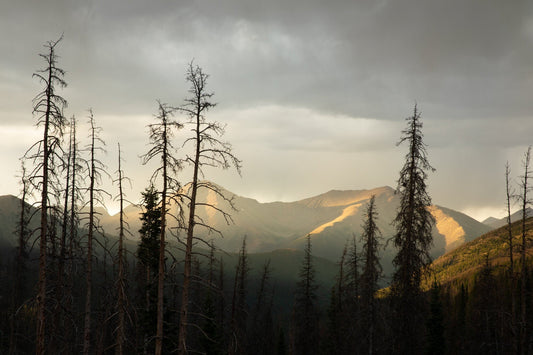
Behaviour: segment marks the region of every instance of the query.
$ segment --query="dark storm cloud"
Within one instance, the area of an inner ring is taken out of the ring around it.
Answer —
[[[345,179],[330,183],[339,188],[361,188],[384,184],[393,185],[399,165],[394,143],[398,141],[403,121],[417,101],[423,113],[426,139],[439,174],[431,185],[438,202],[456,208],[468,207],[468,202],[458,202],[458,197],[467,195],[472,204],[497,204],[500,197],[479,196],[482,186],[472,189],[462,187],[459,177],[466,181],[499,174],[505,160],[531,143],[533,100],[533,5],[532,1],[470,0],[364,0],[358,1],[282,0],[260,1],[238,0],[112,0],[24,0],[16,1],[0,0],[0,103],[2,124],[19,125],[26,120],[30,126],[31,99],[40,88],[30,74],[43,65],[38,56],[44,42],[65,35],[59,51],[69,87],[62,92],[69,102],[69,115],[75,112],[83,122],[88,107],[111,122],[103,122],[104,130],[118,128],[123,137],[133,130],[130,149],[138,155],[145,147],[138,143],[144,133],[132,123],[146,124],[155,110],[155,98],[178,106],[186,93],[184,69],[192,59],[210,74],[209,85],[216,93],[215,100],[221,103],[216,118],[229,123],[232,141],[249,161],[255,157],[246,152],[261,152],[262,164],[248,163],[250,177],[267,176],[269,166],[276,167],[276,176],[264,180],[263,191],[279,189],[288,182],[301,180],[305,174],[291,167],[294,159],[320,163],[331,171],[335,166],[354,165],[344,171]],[[306,188],[319,193],[329,176],[321,171],[319,181],[306,183]],[[500,180],[486,178],[488,186],[495,190]],[[456,195],[449,192],[449,181],[455,181]],[[240,186],[229,178],[228,187]],[[465,157],[473,158],[476,164],[469,164]],[[302,158],[307,151],[314,159]],[[294,190],[300,197],[307,192]],[[354,185],[347,185],[350,175]]]
[[[11,36],[3,36],[3,45],[21,66],[41,43],[64,32],[66,36],[64,56],[71,65],[82,64],[83,73],[76,76],[77,86],[103,87],[112,95],[124,90],[134,97],[157,96],[168,90],[177,92],[182,82],[183,65],[194,58],[211,73],[221,101],[229,105],[238,105],[244,102],[288,104],[362,117],[394,118],[398,116],[398,104],[418,100],[437,118],[480,118],[531,113],[529,94],[533,88],[533,73],[530,64],[533,59],[533,30],[531,1],[502,2],[497,0],[453,1],[402,0],[398,1],[313,1],[303,0],[256,2],[231,0],[207,1],[21,1],[2,5],[6,10],[2,28]]]

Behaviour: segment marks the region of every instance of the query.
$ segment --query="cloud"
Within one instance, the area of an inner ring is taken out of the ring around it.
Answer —
[[[209,84],[219,105],[210,116],[228,124],[227,136],[245,161],[245,176],[240,181],[225,172],[214,175],[239,192],[290,199],[331,188],[359,188],[393,184],[403,158],[402,148],[393,146],[416,101],[423,112],[424,132],[433,164],[439,169],[429,183],[437,202],[459,208],[499,203],[498,190],[500,171],[505,161],[531,143],[533,100],[533,3],[523,0],[508,3],[497,0],[447,1],[401,0],[324,1],[316,0],[265,1],[227,0],[165,1],[31,0],[0,3],[0,105],[2,125],[32,127],[31,100],[41,88],[30,75],[44,64],[37,54],[43,50],[43,42],[65,36],[58,49],[60,66],[66,70],[67,88],[59,93],[69,101],[68,116],[75,114],[81,121],[90,106],[109,140],[122,139],[127,155],[138,156],[144,149],[145,126],[155,111],[155,99],[179,106],[188,89],[184,77],[186,64],[194,59],[210,75]],[[146,179],[141,168],[139,186]]]

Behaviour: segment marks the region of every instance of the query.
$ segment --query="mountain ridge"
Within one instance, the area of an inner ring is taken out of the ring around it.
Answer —
[[[254,199],[237,195],[219,186],[224,197],[233,197],[236,211],[231,212],[234,224],[227,224],[225,219],[204,206],[198,207],[198,215],[207,223],[211,224],[223,234],[222,238],[208,233],[207,229],[199,227],[195,231],[196,235],[207,240],[213,239],[217,247],[229,252],[239,251],[243,237],[247,236],[248,253],[262,253],[282,249],[294,249],[303,250],[306,236],[310,234],[313,245],[313,254],[336,262],[348,240],[355,238],[359,245],[366,204],[372,195],[376,196],[377,221],[384,241],[392,237],[395,231],[392,223],[399,205],[399,198],[394,189],[388,186],[358,190],[330,190],[321,194],[293,202],[275,202],[261,203]],[[462,213],[442,206],[434,205],[431,210],[437,222],[433,232],[434,236],[434,246],[431,253],[435,258],[490,230],[487,226]],[[142,209],[137,205],[130,205],[125,208],[126,220],[129,224],[134,240],[138,240],[141,223],[139,219]],[[107,234],[116,234],[119,214],[112,215],[101,209],[100,222]],[[199,192],[198,197],[201,202],[209,202],[230,212],[227,202],[215,194],[210,194],[205,190]],[[395,251],[391,246],[381,251],[385,274],[392,271],[392,261]],[[176,213],[177,207],[172,205],[169,213]]]

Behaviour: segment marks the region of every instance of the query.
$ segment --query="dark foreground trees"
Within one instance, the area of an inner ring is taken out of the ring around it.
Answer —
[[[378,329],[378,302],[376,299],[376,294],[379,288],[378,283],[382,275],[382,270],[378,253],[381,246],[380,239],[380,231],[376,223],[378,214],[375,203],[375,195],[372,195],[367,207],[365,215],[365,221],[363,227],[363,234],[361,239],[363,244],[363,265],[360,285],[361,291],[361,314],[361,330],[362,336],[361,340],[363,352],[367,354],[375,354],[378,346],[376,343]]]
[[[40,212],[39,265],[39,280],[36,300],[37,310],[36,354],[44,354],[46,347],[46,322],[47,314],[46,309],[47,297],[47,252],[49,228],[48,217],[50,213],[49,205],[50,199],[49,193],[53,179],[57,173],[56,168],[57,156],[66,123],[63,113],[63,109],[67,104],[66,100],[56,93],[56,89],[65,87],[64,72],[57,64],[56,48],[62,38],[45,43],[46,52],[39,55],[45,62],[45,67],[32,75],[44,85],[43,89],[34,99],[34,107],[33,112],[37,117],[37,126],[43,128],[43,138],[38,142],[26,153],[26,157],[33,161],[35,166],[30,178],[31,184],[41,192]]]
[[[296,287],[291,329],[293,342],[292,347],[292,353],[298,355],[312,354],[318,351],[319,347],[319,312],[317,302],[317,290],[318,286],[315,277],[315,269],[312,258],[311,249],[311,236],[307,235],[306,246],[304,252],[304,259],[299,274],[299,280]]]
[[[174,148],[171,139],[175,130],[182,128],[181,124],[172,119],[172,110],[168,105],[158,102],[158,113],[155,118],[157,122],[153,124],[149,125],[151,149],[143,156],[143,165],[154,159],[160,159],[160,164],[152,176],[152,184],[155,178],[160,177],[162,182],[161,197],[158,262],[157,291],[157,316],[155,344],[155,355],[161,355],[163,347],[164,301],[165,259],[168,207],[170,200],[174,201],[179,189],[179,183],[176,178],[177,172],[181,169],[181,165],[179,161],[175,156]]]
[[[182,196],[187,200],[188,212],[186,230],[186,237],[183,242],[184,250],[183,282],[179,326],[179,344],[178,353],[183,355],[190,351],[187,342],[187,336],[189,312],[189,296],[191,288],[193,249],[194,240],[209,248],[208,242],[195,235],[195,227],[203,227],[210,233],[221,233],[198,217],[196,210],[197,206],[202,206],[214,212],[222,215],[229,224],[232,220],[230,214],[220,206],[209,202],[198,200],[198,192],[202,189],[214,194],[218,198],[228,203],[233,208],[233,199],[225,195],[218,186],[208,181],[200,180],[204,175],[203,168],[208,167],[227,169],[233,166],[240,174],[241,161],[233,154],[231,144],[220,139],[225,131],[223,125],[218,122],[206,120],[205,114],[216,104],[211,101],[214,94],[207,89],[208,75],[199,67],[190,62],[186,75],[186,80],[190,85],[189,92],[190,96],[185,99],[185,103],[178,109],[189,117],[187,124],[191,126],[192,136],[185,140],[184,145],[190,145],[193,151],[185,160],[193,169],[192,181],[186,185],[186,191]]]
[[[432,227],[434,223],[434,219],[428,208],[431,204],[431,199],[427,191],[427,172],[434,170],[427,159],[426,146],[423,141],[421,115],[415,104],[413,115],[407,118],[407,128],[402,131],[402,136],[398,144],[408,143],[408,152],[405,157],[405,163],[400,172],[398,183],[397,192],[400,196],[400,204],[394,223],[397,231],[393,239],[394,246],[399,250],[393,261],[395,269],[391,286],[392,298],[394,313],[393,323],[395,347],[394,352],[404,354],[417,354],[422,353],[424,345],[424,315],[426,307],[426,301],[422,292],[421,283],[424,272],[431,261],[429,250],[432,244]]]

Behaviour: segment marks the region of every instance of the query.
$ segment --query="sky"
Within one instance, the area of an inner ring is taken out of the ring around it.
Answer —
[[[138,202],[155,166],[141,164],[140,156],[149,149],[147,124],[153,123],[158,100],[179,107],[187,96],[186,69],[191,60],[209,74],[208,88],[217,104],[206,116],[227,126],[223,139],[231,143],[235,154],[242,160],[242,176],[233,170],[205,170],[205,176],[237,194],[265,201],[295,201],[331,190],[367,189],[387,185],[395,187],[407,147],[396,145],[416,102],[422,114],[423,131],[429,159],[436,171],[428,176],[429,192],[435,204],[462,211],[478,219],[505,214],[505,163],[509,161],[513,183],[518,185],[524,153],[533,140],[533,2],[525,0],[506,1],[496,0],[279,0],[261,1],[239,0],[0,0],[0,167],[0,194],[19,194],[20,157],[42,134],[32,113],[32,99],[43,87],[31,74],[42,68],[43,43],[64,36],[57,49],[59,67],[65,70],[66,89],[56,91],[69,102],[64,116],[78,118],[81,144],[87,143],[87,108],[92,108],[108,152],[100,157],[112,175],[101,183],[113,196],[117,187],[110,182],[117,168],[117,143],[122,144],[123,170],[132,182],[126,193],[130,201]],[[182,146],[178,140],[190,133],[186,129],[176,136],[175,146]],[[190,170],[185,169],[179,180],[190,181]],[[114,211],[117,202],[108,201],[107,207]]]

